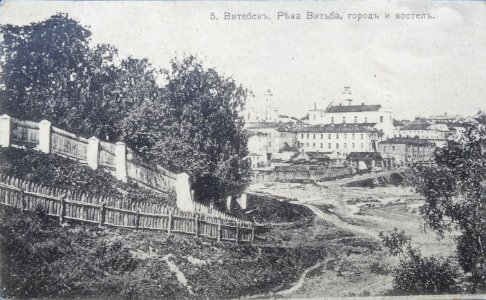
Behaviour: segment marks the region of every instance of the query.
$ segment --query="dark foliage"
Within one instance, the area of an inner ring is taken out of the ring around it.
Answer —
[[[0,27],[2,38],[0,68],[2,72],[0,79],[0,114],[6,113],[13,117],[35,121],[47,119],[55,126],[86,137],[94,136],[111,141],[123,140],[146,161],[155,162],[176,172],[183,171],[191,175],[193,188],[199,201],[221,204],[220,200],[242,191],[249,182],[249,162],[247,158],[247,142],[243,132],[243,119],[240,114],[246,97],[246,91],[233,80],[219,75],[214,69],[206,69],[192,55],[180,61],[172,60],[170,69],[165,71],[155,70],[146,59],[118,58],[117,49],[110,45],[91,45],[91,31],[65,14],[57,14],[44,21],[23,26],[5,25]],[[161,88],[156,81],[162,77],[167,84]]]
[[[486,131],[484,126],[470,126],[466,131],[464,139],[458,142],[452,141],[445,148],[437,150],[435,154],[437,167],[419,170],[418,191],[425,196],[426,204],[420,209],[424,218],[426,226],[432,229],[441,236],[446,232],[456,229],[461,234],[458,240],[458,252],[459,260],[464,271],[471,272],[472,290],[483,289],[486,281],[486,205],[485,189],[486,173]]]
[[[417,250],[408,249],[406,258],[401,260],[399,264],[394,268],[392,272],[394,279],[394,290],[397,294],[404,295],[419,295],[442,294],[452,294],[461,292],[460,281],[460,275],[458,271],[458,267],[453,263],[451,259],[434,256],[430,257],[423,257]]]
[[[71,159],[65,158],[57,155],[47,154],[32,150],[25,150],[13,148],[2,148],[0,151],[0,174],[10,176],[51,187],[59,188],[68,190],[88,193],[92,195],[100,195],[116,197],[134,201],[151,202],[163,202],[175,204],[175,197],[173,194],[165,195],[149,190],[141,188],[135,185],[122,183],[109,173],[100,169],[94,170],[85,165],[76,162]]]

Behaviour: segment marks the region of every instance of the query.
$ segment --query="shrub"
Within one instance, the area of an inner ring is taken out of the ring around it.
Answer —
[[[392,272],[395,292],[402,295],[419,294],[419,295],[434,294],[441,294],[456,293],[461,291],[459,282],[460,276],[457,266],[453,264],[450,258],[444,258],[436,256],[428,257],[423,257],[417,250],[411,250],[406,258],[401,260],[397,267],[394,268]]]

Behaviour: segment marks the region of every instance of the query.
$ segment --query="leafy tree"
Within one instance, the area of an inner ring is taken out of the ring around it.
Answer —
[[[6,113],[14,117],[38,121],[42,119],[48,119],[56,126],[84,135],[94,135],[112,140],[118,139],[122,135],[120,122],[133,108],[147,99],[157,96],[158,87],[155,82],[156,73],[147,61],[128,58],[116,63],[117,49],[112,46],[103,44],[90,47],[91,32],[66,14],[57,14],[44,21],[23,26],[5,25],[0,27],[2,38],[1,52],[0,101],[1,113]]]
[[[391,255],[396,256],[404,253],[406,247],[410,245],[411,237],[405,234],[405,231],[400,231],[396,228],[394,228],[394,231],[390,233],[380,232],[379,236],[382,240],[383,245],[388,249]]]
[[[437,167],[424,169],[419,172],[418,191],[425,196],[426,203],[421,209],[427,227],[432,229],[442,237],[446,232],[456,229],[460,232],[457,249],[461,266],[467,272],[471,272],[471,277],[473,284],[473,290],[484,286],[486,281],[486,196],[485,192],[486,166],[486,155],[485,151],[486,133],[484,126],[470,126],[466,131],[464,138],[460,142],[450,141],[446,148],[436,150],[435,157]]]
[[[236,84],[233,79],[221,77],[214,69],[205,69],[195,57],[189,56],[180,61],[175,59],[171,63],[171,69],[164,72],[167,84],[163,92],[163,105],[160,101],[146,102],[129,122],[140,124],[135,126],[129,124],[128,127],[137,128],[136,133],[129,136],[129,140],[145,140],[151,149],[136,149],[142,153],[151,157],[160,164],[176,170],[186,171],[191,177],[197,200],[205,202],[213,201],[217,203],[223,197],[243,190],[249,182],[249,161],[245,158],[247,154],[247,141],[243,131],[243,120],[241,113],[246,95],[244,89]],[[129,142],[136,146],[139,142]]]
[[[450,258],[444,258],[439,256],[423,257],[419,249],[411,247],[411,237],[405,234],[406,233],[395,228],[393,232],[379,232],[383,245],[389,249],[390,255],[402,257],[398,265],[393,267],[392,272],[394,283],[394,292],[401,295],[434,294],[456,293],[461,290],[460,283],[460,274],[457,267]]]

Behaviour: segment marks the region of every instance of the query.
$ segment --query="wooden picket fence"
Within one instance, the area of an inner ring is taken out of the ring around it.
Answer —
[[[23,210],[34,210],[39,206],[43,208],[49,216],[56,217],[62,222],[72,220],[96,224],[102,227],[107,226],[136,229],[161,230],[170,233],[182,233],[213,239],[218,241],[253,242],[255,237],[255,224],[222,214],[218,217],[208,214],[181,211],[169,205],[126,201],[112,197],[98,196],[39,185],[31,182],[0,174],[0,204]]]

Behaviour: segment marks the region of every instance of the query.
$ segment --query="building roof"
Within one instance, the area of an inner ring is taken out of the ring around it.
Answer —
[[[360,133],[365,132],[378,132],[380,131],[373,127],[377,123],[349,123],[345,124],[332,124],[311,126],[303,127],[294,129],[293,132],[300,133],[308,133],[306,132],[315,133],[345,133],[349,132],[351,133],[356,132]]]
[[[380,144],[402,144],[418,146],[434,146],[435,144],[427,140],[415,138],[403,137],[396,137],[380,142]]]
[[[378,111],[381,107],[381,105],[365,105],[364,103],[360,105],[344,105],[330,106],[326,109],[326,113],[334,113],[351,112],[355,112],[374,111]]]
[[[252,157],[263,156],[255,153],[251,153],[247,156],[251,156],[249,157],[254,156]]]
[[[306,153],[309,158],[309,159],[314,160],[312,159],[319,160],[330,160],[329,155],[333,153],[331,152],[306,152]]]
[[[349,160],[381,160],[382,158],[381,154],[378,152],[350,152],[346,159]]]
[[[411,123],[407,124],[400,129],[401,130],[428,130],[430,126],[430,124],[429,123],[419,122],[413,122],[415,123]]]
[[[245,128],[248,129],[258,129],[277,128],[282,124],[280,124],[276,122],[261,122],[257,123],[250,123],[246,124]]]
[[[266,133],[255,131],[246,130],[244,134],[249,138],[253,136],[267,136],[268,134]]]

